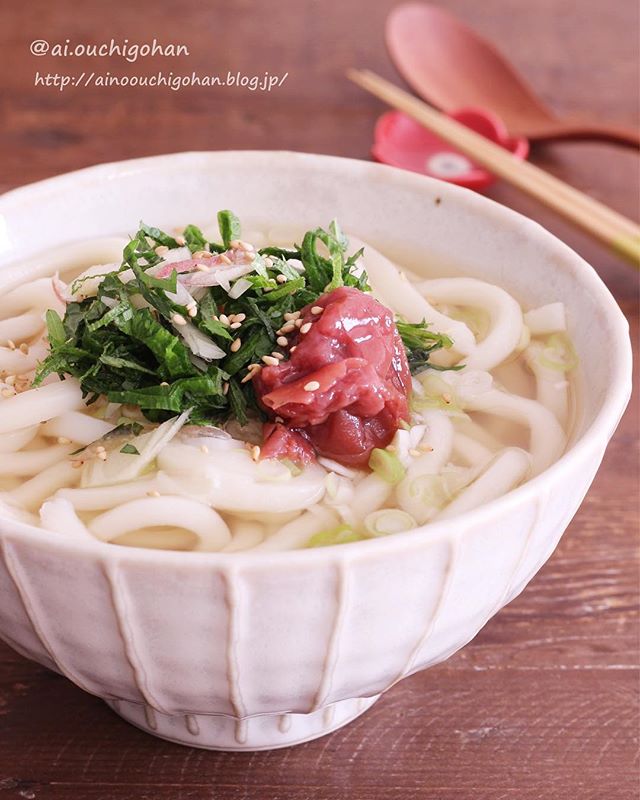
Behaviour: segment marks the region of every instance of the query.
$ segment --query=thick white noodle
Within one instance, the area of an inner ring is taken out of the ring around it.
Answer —
[[[16,430],[8,433],[0,434],[0,453],[16,452],[24,447],[31,442],[39,431],[39,425],[34,425]]]
[[[148,527],[169,526],[193,532],[199,538],[195,549],[199,551],[218,551],[232,540],[228,526],[220,515],[213,509],[202,503],[179,496],[167,496],[157,498],[151,497],[131,501],[118,506],[94,518],[89,524],[89,529],[95,536],[103,541],[111,541],[128,532]]]
[[[498,451],[503,448],[504,444],[493,434],[477,422],[472,419],[468,416],[461,416],[452,418],[452,423],[456,431],[460,432],[473,439],[493,453]]]
[[[562,302],[556,302],[536,308],[524,313],[524,320],[532,336],[538,336],[547,335],[566,330],[566,316],[565,307]]]
[[[309,464],[298,477],[285,470],[285,480],[261,480],[263,462],[254,462],[248,450],[241,446],[221,453],[215,451],[205,454],[195,447],[173,441],[158,456],[158,466],[181,485],[185,494],[195,497],[223,511],[243,513],[254,512],[267,512],[278,513],[304,509],[320,501],[325,491],[324,480],[326,473],[320,466]]]
[[[85,539],[95,541],[95,539],[84,524],[77,515],[72,505],[67,501],[61,498],[53,498],[44,503],[40,509],[40,519],[42,527],[55,533],[59,533],[81,539]]]
[[[487,503],[505,494],[520,483],[525,478],[530,466],[531,460],[529,454],[519,448],[506,448],[495,457],[484,471],[441,511],[436,515],[435,519],[448,519]]]
[[[28,373],[34,370],[37,364],[46,357],[48,350],[44,342],[40,341],[29,347],[28,353],[24,353],[19,349],[13,349],[0,347],[0,374],[11,375],[19,375]]]
[[[453,437],[453,457],[461,461],[468,466],[478,466],[491,460],[494,454],[493,451],[488,448],[476,439],[459,431],[455,431]]]
[[[10,340],[16,343],[21,343],[32,338],[44,328],[44,324],[41,314],[31,312],[27,312],[17,316],[0,320],[0,345],[6,346]]]
[[[13,520],[30,525],[37,526],[39,522],[39,518],[35,515],[27,511],[23,508],[15,505],[11,502],[6,493],[0,494],[0,518]]]
[[[349,503],[349,510],[354,523],[358,524],[363,521],[367,514],[380,508],[392,494],[393,486],[389,483],[380,478],[377,474],[373,473],[361,480],[354,490],[353,495]]]
[[[176,485],[171,481],[163,482],[161,473],[152,477],[129,481],[119,484],[86,488],[61,488],[55,496],[66,499],[79,511],[94,511],[110,509],[118,505],[148,496],[152,493],[169,494],[176,494]]]
[[[0,318],[4,319],[13,316],[32,310],[43,314],[47,309],[53,309],[61,315],[64,313],[65,305],[57,296],[53,289],[51,278],[41,278],[21,285],[5,294],[0,285]]]
[[[36,510],[42,502],[63,487],[71,487],[77,484],[80,474],[78,469],[74,469],[70,461],[65,459],[61,463],[56,462],[41,471],[8,493],[14,502],[30,510]],[[68,489],[69,492],[75,489]]]
[[[336,526],[340,522],[335,514],[328,508],[321,506],[316,506],[292,521],[286,524],[254,548],[254,550],[265,551],[273,551],[293,549],[304,546],[313,535],[323,530]]]
[[[544,350],[544,345],[539,342],[532,342],[525,351],[525,360],[534,375],[536,383],[536,400],[552,412],[565,430],[569,415],[568,380],[563,372],[544,366],[540,357]]]
[[[0,475],[27,476],[32,476],[52,465],[63,461],[72,451],[74,447],[67,445],[55,445],[32,450],[24,450],[11,453],[5,453],[0,460]]]
[[[46,422],[42,427],[41,434],[51,437],[63,437],[81,445],[87,445],[101,438],[114,429],[115,425],[89,415],[80,411],[69,411]]]
[[[511,394],[495,389],[490,390],[464,402],[464,408],[468,410],[481,411],[517,422],[527,426],[530,431],[530,440],[529,447],[532,460],[532,476],[537,475],[559,458],[566,444],[566,436],[555,415],[537,401]]]
[[[476,344],[473,334],[464,323],[452,319],[442,314],[430,305],[420,292],[410,284],[398,267],[374,248],[354,237],[350,237],[350,250],[355,251],[365,246],[364,264],[373,293],[381,302],[412,323],[419,323],[425,321],[431,324],[432,330],[446,334],[451,338],[458,353],[465,355],[473,351]],[[437,359],[434,354],[434,364]]]
[[[231,542],[222,548],[220,552],[236,552],[251,549],[260,544],[265,539],[265,529],[263,525],[256,521],[249,521],[231,517],[228,521],[232,537]]]
[[[515,299],[500,287],[472,278],[461,277],[437,279],[422,281],[417,287],[431,301],[463,306],[479,307],[488,312],[491,323],[490,330],[484,339],[467,352],[464,362],[468,368],[490,370],[506,359],[515,349],[521,340],[523,328],[523,318],[520,306]]]
[[[0,400],[0,434],[6,433],[51,419],[69,411],[85,407],[80,387],[77,381],[73,379],[67,379],[44,386],[28,390],[12,397]]]
[[[413,517],[420,524],[424,524],[432,515],[432,510],[425,505],[420,495],[415,493],[414,488],[416,479],[423,475],[437,475],[451,458],[453,444],[454,432],[451,420],[445,412],[437,410],[429,410],[421,413],[421,417],[427,428],[419,446],[424,449],[431,448],[422,455],[414,458],[407,470],[405,476],[399,483],[396,489],[396,495],[399,506]]]
[[[0,274],[0,293],[5,294],[16,288],[40,278],[53,276],[57,271],[61,274],[81,271],[93,265],[117,261],[121,261],[124,247],[128,244],[128,239],[121,237],[102,237],[68,244],[50,250],[45,254],[40,254],[24,260],[19,263],[5,266]],[[0,315],[3,310],[0,305]]]

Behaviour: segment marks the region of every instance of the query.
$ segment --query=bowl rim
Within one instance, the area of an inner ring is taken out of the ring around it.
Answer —
[[[44,547],[90,553],[110,560],[218,566],[222,568],[267,566],[275,562],[283,564],[328,562],[383,555],[386,551],[417,547],[463,534],[466,529],[512,509],[529,500],[549,493],[561,473],[574,469],[591,454],[603,450],[618,425],[631,395],[632,354],[628,323],[611,293],[593,267],[567,245],[538,223],[516,211],[460,186],[384,164],[343,157],[282,150],[216,150],[178,152],[97,164],[24,185],[0,195],[0,215],[14,207],[64,190],[70,186],[100,182],[108,175],[112,179],[124,173],[152,171],[167,164],[191,163],[200,160],[229,160],[236,158],[258,162],[265,160],[288,162],[295,161],[302,167],[322,166],[323,171],[344,170],[377,175],[383,181],[402,184],[418,190],[429,185],[436,187],[440,196],[451,196],[474,212],[512,228],[520,228],[525,236],[543,241],[557,255],[557,263],[573,273],[573,279],[596,296],[610,326],[613,348],[612,379],[598,411],[588,427],[561,457],[540,474],[502,496],[477,508],[450,519],[428,523],[413,530],[378,538],[331,546],[277,551],[240,551],[230,553],[164,550],[133,547],[117,547],[96,539],[80,539],[62,535],[58,538],[49,531],[0,514],[0,542],[7,532],[6,526]],[[7,260],[0,253],[0,265]]]

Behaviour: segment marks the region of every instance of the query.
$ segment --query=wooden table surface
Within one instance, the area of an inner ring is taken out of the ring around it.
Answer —
[[[154,739],[123,723],[101,702],[0,644],[0,798],[93,800],[214,798],[218,800],[389,800],[481,800],[550,798],[616,800],[638,797],[638,457],[638,406],[623,419],[590,492],[556,552],[523,594],[493,619],[472,643],[445,663],[401,682],[355,723],[323,739],[291,749],[253,754],[223,754],[184,748]],[[391,0],[208,0],[140,0],[120,4],[86,0],[5,0],[0,6],[2,109],[0,190],[98,162],[187,149],[291,149],[367,158],[374,122],[383,107],[343,79],[347,65],[368,66],[397,80],[384,50],[382,31]],[[581,110],[619,123],[638,124],[638,7],[634,0],[542,0],[528,4],[507,0],[444,0],[443,4],[495,41],[558,111]],[[638,216],[638,157],[633,152],[602,144],[564,144],[535,148],[533,161],[630,216]],[[65,88],[34,86],[35,71],[77,75],[84,70],[134,75],[162,70],[178,73],[289,74],[282,86],[269,93],[228,88]],[[496,185],[490,196],[540,221],[594,265],[626,313],[637,341],[637,275],[610,253],[507,186]],[[130,64],[120,59],[34,57],[28,50],[32,39],[94,43],[111,39],[186,43],[191,55],[175,59],[156,57]]]

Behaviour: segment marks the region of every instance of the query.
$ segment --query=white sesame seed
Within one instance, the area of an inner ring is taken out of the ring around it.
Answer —
[[[158,255],[163,255],[169,251],[168,247],[163,245],[159,245],[161,246],[156,247],[154,252]]]
[[[233,249],[238,249],[240,244],[240,241],[236,239],[229,241],[229,246]]]
[[[283,284],[287,282],[287,278],[284,274],[281,274],[277,275],[276,280],[278,283]]]
[[[262,361],[267,365],[272,366],[277,366],[279,362],[277,358],[276,358],[272,356],[266,355],[262,357]]]
[[[176,236],[175,239],[176,243],[180,246],[184,246],[186,244],[186,240],[183,236],[179,235],[181,236]]]
[[[296,326],[294,322],[290,322],[286,324],[280,329],[280,332],[284,334],[289,333],[295,330]]]
[[[300,327],[300,332],[301,334],[305,334],[309,332],[311,330],[312,324],[311,322],[307,322]]]
[[[19,347],[20,352],[24,355],[28,355],[29,351],[29,347],[26,343],[22,343]]]
[[[445,404],[451,404],[452,400],[451,395],[447,393],[443,393],[442,398]]]
[[[230,347],[230,351],[235,353],[236,352],[240,349],[242,342],[241,344],[241,340],[238,336],[232,343]]]
[[[426,453],[427,452],[433,452],[433,447],[427,444],[420,444],[418,447],[419,450]]]
[[[72,443],[71,442],[71,440],[66,437],[60,436],[58,437],[57,438],[57,443],[63,445]]]
[[[187,309],[188,315],[193,318],[193,317],[197,316],[198,311],[197,307],[194,303],[193,305],[190,305]]]
[[[205,445],[204,444],[200,446],[200,451],[205,454],[208,454],[209,452],[209,448]]]
[[[282,347],[286,347],[288,344],[288,339],[284,336],[279,336],[276,340],[277,344]]]
[[[16,380],[16,375],[8,375],[4,380],[4,381],[7,385],[12,386],[15,384]]]
[[[316,390],[320,388],[320,383],[317,381],[311,381],[306,384],[303,387],[305,391],[310,392],[316,391]]]
[[[202,264],[197,264],[196,266],[196,270],[203,272],[208,272],[210,271],[210,267],[208,265]]]
[[[229,383],[227,382],[226,381],[223,385],[223,395],[227,395],[229,390]]]
[[[9,398],[15,395],[15,390],[6,388],[1,391],[1,395],[5,398]]]
[[[186,319],[180,314],[176,313],[172,315],[171,319],[174,324],[181,326],[185,326],[187,323]]]
[[[71,461],[72,468],[77,469],[81,468],[83,466],[83,462],[80,460],[75,460]]]
[[[409,450],[409,454],[414,457],[419,457],[421,454],[422,453],[418,450],[414,448],[412,448]]]
[[[7,345],[10,350],[14,350],[16,349],[16,345],[14,341],[10,339],[7,341]]]
[[[261,448],[257,445],[256,445],[251,448],[251,456],[253,460],[257,462],[259,460],[260,456]]]
[[[146,494],[147,496],[156,498],[160,497],[160,492],[156,491],[157,490],[147,491]]]
[[[236,330],[242,326],[242,323],[237,321],[230,324],[230,328],[233,330]]]
[[[192,257],[192,258],[196,259],[205,258],[211,258],[212,254],[207,251],[203,250],[202,250],[195,252]]]
[[[293,345],[295,346],[291,347],[289,352],[292,353],[297,349],[297,345]]]
[[[246,252],[253,252],[255,249],[253,245],[253,244],[246,242],[242,240],[238,240],[237,243],[237,247],[242,250]]]
[[[218,257],[221,262],[227,265],[229,265],[233,263],[232,261],[226,254],[222,253]]]
[[[275,417],[275,422],[280,424],[284,423],[284,419],[282,417],[278,416]]]
[[[165,381],[162,381],[160,384],[160,386],[169,386],[169,383]]]
[[[101,451],[96,451],[96,456],[101,460],[106,461],[107,459],[107,454],[105,450],[99,450]]]
[[[318,315],[323,313],[324,308],[319,306],[315,306],[311,308],[311,313],[314,315]]]

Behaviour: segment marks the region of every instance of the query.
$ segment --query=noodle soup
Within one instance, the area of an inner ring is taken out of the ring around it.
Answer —
[[[335,221],[326,230],[241,232],[234,214],[219,213],[219,233],[190,226],[172,235],[144,225],[132,239],[100,239],[46,253],[25,268],[26,278],[6,287],[0,300],[0,500],[1,512],[52,531],[129,546],[211,551],[274,550],[331,545],[395,534],[469,511],[504,494],[549,467],[565,450],[572,415],[571,371],[577,366],[561,302],[525,311],[503,288],[469,277],[417,278],[366,243],[344,235]]]

